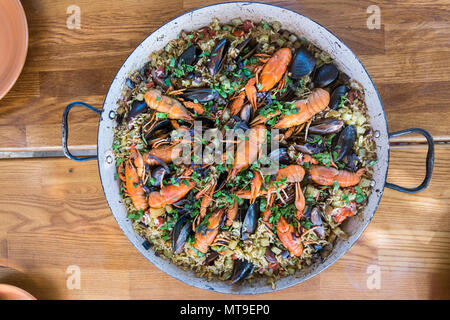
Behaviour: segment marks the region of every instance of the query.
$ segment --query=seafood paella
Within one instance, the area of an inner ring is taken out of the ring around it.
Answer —
[[[277,279],[294,274],[318,261],[323,261],[331,251],[337,238],[348,237],[340,226],[348,219],[357,219],[366,206],[372,187],[373,166],[377,160],[376,147],[364,97],[364,89],[339,69],[330,54],[316,47],[303,36],[284,29],[278,21],[253,21],[236,18],[226,23],[213,19],[210,25],[191,31],[183,31],[162,49],[151,53],[149,60],[127,78],[117,111],[113,148],[117,169],[116,178],[121,185],[121,195],[136,232],[145,239],[144,246],[184,269],[192,270],[199,276],[209,279],[216,278],[234,283],[249,281],[257,277],[265,277],[274,288]]]

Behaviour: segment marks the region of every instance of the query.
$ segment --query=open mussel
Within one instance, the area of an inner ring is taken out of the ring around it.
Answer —
[[[218,73],[219,73],[223,66],[230,44],[228,40],[226,39],[221,39],[223,40],[219,41],[212,51],[208,63],[208,69],[211,75],[214,76]]]
[[[287,149],[285,148],[278,148],[278,149],[271,151],[268,156],[268,159],[273,162],[277,162],[281,164],[287,164],[291,161],[290,160]]]
[[[173,229],[172,242],[172,246],[173,252],[174,254],[178,254],[182,252],[184,248],[186,242],[189,236],[192,229],[192,224],[188,217],[188,214],[184,214],[186,215],[181,216],[175,224],[175,225]]]
[[[352,150],[354,144],[356,140],[356,135],[357,135],[355,126],[351,125],[350,125],[343,129],[339,135],[339,137],[335,146],[334,145],[334,150],[335,152],[336,150],[337,154],[335,161],[339,161]]]
[[[302,144],[294,144],[294,149],[303,153],[310,154],[316,154],[322,152],[326,150],[326,148],[324,145],[320,145],[312,143],[306,143]]]
[[[358,168],[357,169],[357,164],[360,163],[360,159],[357,157],[355,153],[351,152],[349,152],[346,157],[347,157],[347,164],[346,168],[350,169],[350,171],[355,172],[356,172]]]
[[[195,128],[199,125],[201,126],[202,132],[205,130],[215,128],[216,126],[215,122],[213,119],[206,117],[200,116],[195,118],[194,127]]]
[[[164,74],[164,70],[162,67],[158,67],[158,68],[152,70],[151,73],[152,79],[155,84],[160,86],[161,87],[166,90],[169,86],[166,84],[165,80],[166,80],[168,76],[165,72]]]
[[[161,137],[161,135],[166,134],[170,132],[174,129],[170,120],[166,119],[159,122],[148,130],[147,132],[144,132],[146,141],[149,141],[157,137]]]
[[[311,211],[311,215],[310,219],[312,223],[316,228],[314,230],[318,237],[320,238],[324,238],[325,236],[325,230],[322,222],[320,209],[318,207],[314,207]]]
[[[248,103],[243,106],[240,112],[240,119],[244,122],[248,124],[253,112],[252,113],[252,108],[251,104]]]
[[[209,266],[213,265],[214,261],[221,255],[216,251],[211,250],[207,256],[204,263]]]
[[[340,85],[333,90],[330,100],[329,105],[330,109],[334,109],[333,110],[337,109],[341,101],[341,98],[351,89],[345,85]]]
[[[239,259],[234,262],[234,266],[233,271],[231,278],[231,284],[235,284],[247,278],[253,273],[254,269],[254,265],[250,262],[246,260]]]
[[[191,45],[180,55],[177,61],[177,67],[180,68],[184,66],[182,65],[191,65],[191,66],[195,65],[198,60],[198,58],[199,54],[200,56],[201,50],[194,45]]]
[[[128,123],[130,121],[139,115],[148,111],[148,107],[145,101],[134,100],[131,105],[131,108],[129,112],[128,113],[127,119]]]
[[[238,131],[236,130],[241,130],[245,132],[250,129],[249,128],[248,123],[240,119],[238,120],[236,120],[235,124],[234,122],[233,130]]]
[[[192,89],[188,89],[183,92],[182,97],[183,98],[190,101],[201,103],[205,103],[216,99],[219,97],[219,93],[215,90],[211,88],[194,88]]]
[[[309,132],[315,134],[319,134],[321,135],[334,133],[339,131],[344,126],[344,122],[343,120],[331,119],[326,119],[313,123],[309,128]]]
[[[267,261],[267,262],[272,263],[276,263],[279,261],[276,258],[275,254],[273,252],[270,247],[266,247],[265,257]]]
[[[275,99],[278,101],[289,101],[294,99],[295,97],[295,93],[299,85],[299,83],[300,82],[296,81],[288,84],[285,89],[277,91],[275,94]],[[268,98],[270,98],[270,94],[269,93]]]
[[[251,204],[250,204],[245,215],[245,217],[243,221],[241,232],[241,240],[245,240],[248,239],[248,236],[254,233],[256,230],[258,224],[258,220],[260,215],[260,209],[259,202],[255,202]]]
[[[167,169],[162,166],[158,166],[152,170],[151,175],[153,179],[152,182],[152,186],[157,187],[159,187],[161,184],[164,177],[164,176],[168,176],[168,175],[170,172],[171,171],[167,172]]]
[[[338,78],[339,72],[336,66],[332,63],[328,64],[325,64],[316,70],[313,81],[315,87],[320,87],[322,88],[327,86],[332,83]]]
[[[255,39],[251,38],[248,38],[236,46],[235,49],[236,49],[238,54],[238,58],[240,58],[243,60],[250,58],[253,55],[257,48],[258,43]]]
[[[301,47],[296,53],[294,57],[289,71],[293,79],[300,79],[305,76],[310,74],[313,70],[316,64],[316,60],[312,54],[305,48]]]

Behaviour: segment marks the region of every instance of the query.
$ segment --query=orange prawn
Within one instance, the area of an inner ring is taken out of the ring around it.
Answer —
[[[196,184],[195,182],[191,180],[188,183],[187,180],[182,180],[178,186],[173,184],[164,186],[160,191],[154,191],[149,194],[148,199],[148,205],[152,208],[161,208],[167,205],[172,204],[178,201],[184,197]]]
[[[236,153],[232,170],[229,176],[228,180],[237,176],[240,171],[245,169],[253,163],[257,159],[261,146],[265,142],[266,134],[266,129],[263,125],[259,125],[249,129],[247,138],[239,142]]]
[[[320,185],[329,186],[333,185],[334,181],[338,183],[340,187],[348,187],[357,185],[360,181],[362,176],[365,172],[365,168],[359,169],[356,173],[344,170],[338,170],[334,168],[315,165],[313,165],[309,170],[310,175],[312,180],[316,183]]]
[[[263,67],[261,72],[259,76],[259,92],[269,91],[280,81],[285,73],[290,62],[292,58],[292,54],[290,48],[281,48],[273,54],[273,55],[266,63]]]
[[[246,94],[243,90],[240,94],[233,98],[233,99],[230,104],[230,112],[232,116],[237,115],[241,110],[244,104]]]
[[[269,218],[272,213],[270,209],[271,208],[267,208],[261,215],[262,215],[262,220],[266,222],[270,221],[269,220]]]
[[[126,194],[130,197],[133,204],[136,209],[145,211],[148,207],[145,195],[145,192],[142,186],[139,178],[137,169],[133,165],[131,159],[128,159],[125,163],[125,175],[121,174],[123,166],[121,165],[119,168],[119,176],[125,184],[124,190]]]
[[[297,211],[297,218],[299,219],[302,215],[306,204],[304,195],[301,189],[300,182],[304,179],[305,171],[302,166],[298,165],[289,165],[285,167],[280,169],[279,168],[276,178],[277,182],[285,178],[287,179],[286,182],[295,183],[295,204]]]
[[[186,107],[190,109],[193,109],[197,114],[202,115],[204,112],[205,111],[203,107],[200,103],[196,103],[189,101],[184,101],[183,103],[185,106]]]
[[[161,160],[167,164],[171,163],[180,156],[182,152],[182,148],[175,144],[170,145],[163,145],[152,149],[147,153],[143,154],[143,161],[151,166],[161,165],[156,159],[152,158],[155,157]]]
[[[224,210],[219,210],[210,216],[208,220],[206,228],[202,229],[197,231],[195,235],[195,241],[193,245],[194,248],[203,253],[207,252],[209,247],[214,241],[218,233],[220,224],[223,216]]]
[[[260,192],[263,182],[263,178],[260,172],[255,170],[253,172],[254,176],[251,182],[251,193],[250,204],[254,203]]]
[[[321,88],[315,88],[311,93],[306,100],[301,100],[294,102],[298,112],[296,113],[283,116],[274,126],[273,128],[283,129],[303,124],[312,118],[316,114],[320,112],[325,109],[328,105],[330,100],[330,96],[328,92]]]
[[[245,86],[245,93],[249,102],[250,102],[254,111],[257,110],[258,106],[257,105],[257,100],[256,95],[257,91],[255,86],[256,82],[256,78],[254,77],[249,80]]]
[[[157,89],[151,89],[145,93],[144,97],[147,104],[150,108],[162,113],[168,113],[168,118],[173,119],[183,120],[190,121],[194,120],[194,119],[183,105],[177,100],[173,98],[163,95],[161,91]]]
[[[277,173],[276,180],[279,181],[285,178],[287,179],[286,182],[292,182],[290,183],[296,182],[300,182],[304,179],[305,171],[303,167],[299,165],[289,165],[287,166],[279,169]]]
[[[303,246],[301,242],[301,237],[297,237],[294,231],[294,227],[285,220],[283,216],[281,216],[276,226],[277,235],[280,240],[285,247],[295,256],[300,257],[303,251]]]
[[[281,114],[281,111],[277,110],[274,111],[264,116],[261,114],[257,115],[250,123],[251,126],[261,125],[266,123],[266,122],[272,118],[277,116]]]
[[[237,215],[238,211],[238,201],[234,200],[233,205],[227,209],[227,215],[226,226],[231,226],[233,223]]]
[[[143,157],[140,152],[136,149],[135,145],[133,143],[130,148],[133,159],[133,162],[135,167],[137,171],[138,177],[142,179],[144,175],[145,171],[145,167]]]

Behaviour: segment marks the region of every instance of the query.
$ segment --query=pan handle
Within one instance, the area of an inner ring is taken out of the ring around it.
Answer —
[[[68,140],[68,115],[71,109],[76,106],[81,106],[85,108],[95,112],[100,115],[102,111],[86,103],[80,101],[76,101],[68,104],[65,109],[63,114],[62,121],[62,128],[61,132],[62,138],[62,144],[64,155],[68,158],[74,161],[82,161],[97,160],[98,156],[96,154],[95,156],[79,157],[72,155],[68,148],[67,142]]]
[[[419,128],[411,128],[391,133],[389,133],[389,138],[405,135],[405,134],[416,133],[422,134],[427,140],[428,148],[426,159],[426,172],[425,177],[422,183],[418,186],[414,188],[407,188],[386,182],[386,187],[392,189],[403,192],[408,193],[415,193],[426,189],[431,179],[433,169],[434,165],[434,143],[433,138],[430,133],[423,129]]]

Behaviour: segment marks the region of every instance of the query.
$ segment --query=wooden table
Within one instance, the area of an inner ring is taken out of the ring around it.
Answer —
[[[410,127],[420,127],[430,131],[437,142],[435,168],[430,186],[425,192],[409,195],[386,189],[374,219],[355,246],[340,260],[318,276],[298,286],[270,294],[241,297],[214,293],[194,288],[173,279],[157,269],[135,250],[120,230],[109,210],[102,191],[95,162],[75,163],[62,157],[0,160],[0,281],[23,287],[40,299],[136,298],[141,299],[231,299],[254,298],[258,299],[375,298],[439,299],[450,298],[450,217],[449,213],[450,113],[450,0],[422,1],[405,0],[400,2],[378,1],[286,1],[272,2],[303,13],[328,28],[350,46],[367,68],[382,96],[391,132]],[[100,107],[115,72],[135,46],[157,27],[185,11],[214,1],[198,1],[166,0],[163,5],[158,1],[97,1],[79,0],[75,1],[23,0],[30,31],[29,51],[25,68],[15,86],[0,103],[0,156],[18,157],[45,151],[60,152],[60,122],[63,109],[69,101],[81,100]],[[420,136],[406,136],[394,141],[388,180],[409,187],[417,185],[423,178],[426,147]],[[79,109],[70,116],[71,132],[69,141],[73,148],[83,151],[95,150],[97,115]],[[366,25],[368,6],[374,4],[381,9],[381,29],[369,30]],[[67,29],[68,7],[73,4],[81,8],[81,29]],[[67,282],[70,278],[68,266],[79,266],[81,273],[80,289],[68,289]],[[374,270],[380,272],[380,287],[375,289],[370,277]]]

